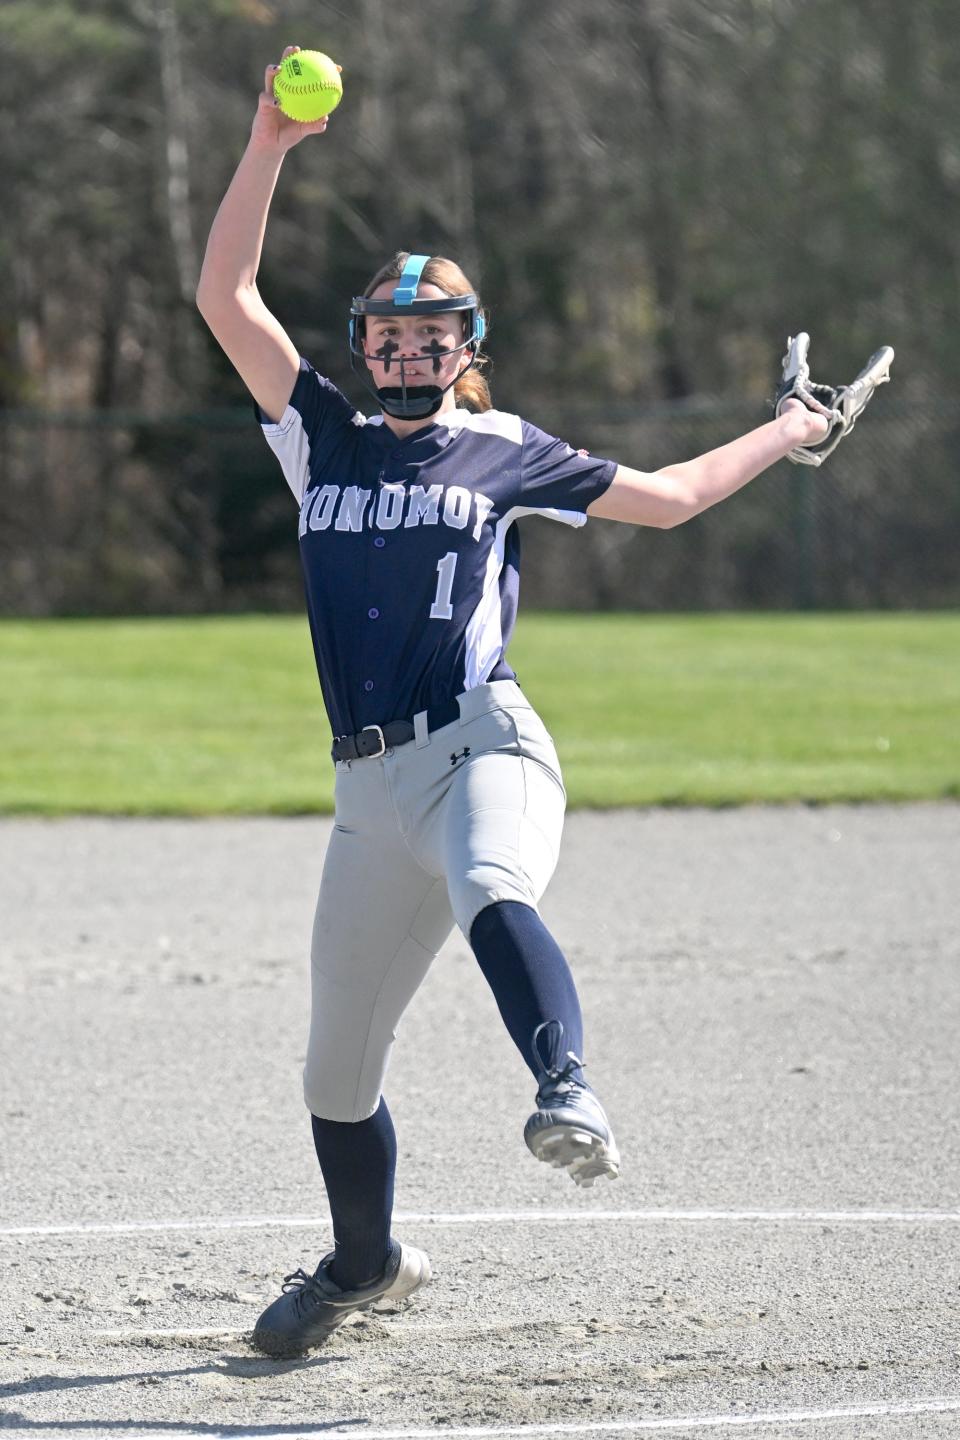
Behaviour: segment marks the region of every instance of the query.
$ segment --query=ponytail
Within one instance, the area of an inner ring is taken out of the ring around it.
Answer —
[[[487,380],[477,367],[488,363],[488,358],[478,351],[474,363],[461,377],[454,386],[454,395],[460,408],[466,408],[479,413],[492,409],[492,398]]]

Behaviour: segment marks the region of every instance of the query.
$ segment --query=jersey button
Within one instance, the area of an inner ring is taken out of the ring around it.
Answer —
[[[375,620],[379,617],[380,613],[379,609],[375,607],[371,607],[368,611],[368,616],[371,620]]]
[[[364,682],[364,690],[369,693],[374,689],[374,682],[369,679]]]
[[[374,544],[376,548],[384,548],[386,542],[383,536],[379,536],[374,539]]]

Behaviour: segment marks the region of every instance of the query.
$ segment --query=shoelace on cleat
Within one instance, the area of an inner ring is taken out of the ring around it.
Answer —
[[[289,1275],[285,1276],[282,1288],[284,1293],[288,1293],[311,1286],[314,1281],[315,1277],[306,1273],[301,1269],[298,1270]]]
[[[294,1303],[297,1314],[302,1313],[305,1304],[325,1302],[327,1298],[322,1292],[316,1282],[316,1277],[299,1269],[289,1275],[285,1276],[282,1288],[283,1294],[291,1294],[295,1296]]]
[[[554,1067],[545,1072],[537,1094],[537,1103],[558,1096],[568,1096],[587,1089],[584,1083],[572,1078],[574,1070],[585,1068],[583,1063],[571,1050],[568,1054],[567,1063],[561,1071]]]
[[[320,1281],[319,1270],[326,1270],[322,1261],[317,1274],[310,1275],[300,1269],[285,1277],[282,1289],[284,1293],[297,1293],[297,1303],[302,1304],[305,1299],[309,1298],[334,1307],[356,1307],[356,1292],[344,1292],[324,1273],[323,1278],[330,1291]]]

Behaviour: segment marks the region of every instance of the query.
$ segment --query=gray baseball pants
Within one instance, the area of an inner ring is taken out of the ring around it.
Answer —
[[[312,937],[312,1009],[304,1082],[305,1104],[318,1118],[344,1122],[362,1121],[376,1111],[400,1018],[456,923],[468,939],[476,915],[496,901],[519,901],[535,908],[553,873],[558,858],[566,798],[553,741],[515,681],[493,681],[459,695],[460,719],[428,735],[425,714],[414,717],[416,739],[376,757],[336,764],[335,822],[325,860]]]

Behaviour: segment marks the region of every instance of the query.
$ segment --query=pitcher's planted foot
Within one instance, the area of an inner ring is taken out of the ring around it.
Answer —
[[[430,1263],[426,1254],[412,1246],[394,1242],[382,1274],[358,1289],[343,1290],[330,1279],[329,1270],[336,1252],[324,1256],[312,1277],[301,1269],[286,1277],[282,1294],[260,1316],[252,1336],[254,1346],[266,1354],[279,1358],[293,1357],[322,1344],[332,1332],[353,1313],[366,1310],[379,1301],[387,1299],[403,1300],[431,1279]]]

